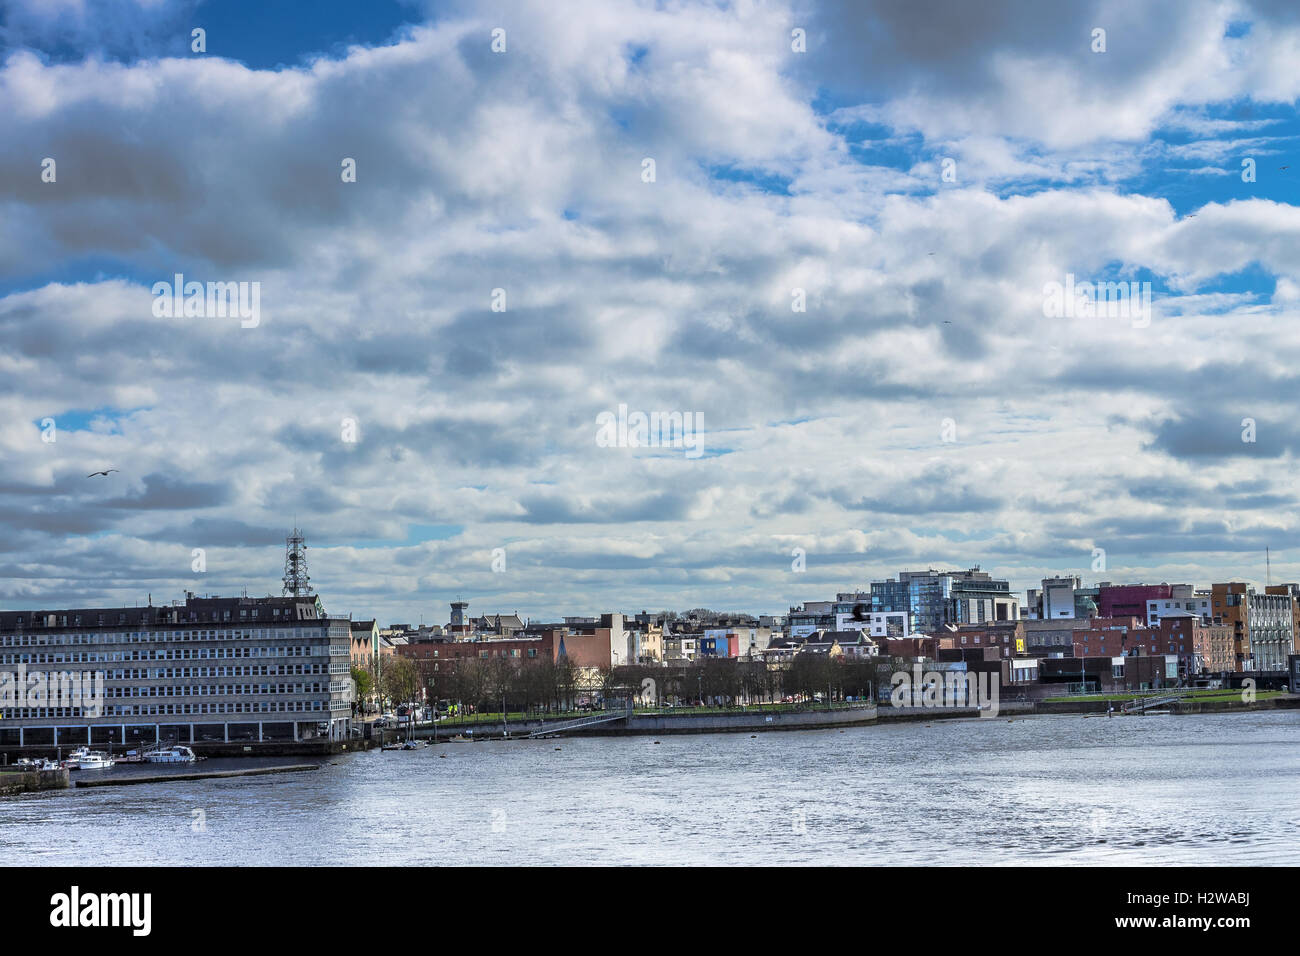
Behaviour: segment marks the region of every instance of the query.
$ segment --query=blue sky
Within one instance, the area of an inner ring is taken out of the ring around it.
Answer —
[[[0,385],[1,604],[24,607],[131,601],[138,592],[275,590],[282,556],[273,544],[296,517],[311,542],[312,573],[330,609],[395,620],[439,620],[451,598],[539,617],[663,607],[777,611],[916,566],[984,566],[1024,589],[1050,573],[1113,581],[1261,581],[1262,549],[1272,548],[1274,579],[1297,580],[1294,411],[1300,248],[1297,77],[1289,62],[1300,26],[1266,2],[1158,4],[1139,13],[1120,3],[971,5],[624,3],[561,9],[542,3],[107,3],[9,3],[0,36]],[[258,282],[262,310],[255,328],[217,317],[157,318],[149,289],[179,271],[195,282]],[[1155,302],[1150,323],[1049,318],[1043,289],[1066,280],[1150,282]],[[703,415],[703,454],[597,444],[596,417],[619,408]],[[207,577],[195,587],[189,554],[207,548]],[[206,52],[190,51],[192,28],[206,29]],[[1091,51],[1094,28],[1107,28],[1107,51]],[[59,440],[41,441],[44,418],[57,420]],[[57,180],[40,179],[45,158],[57,160]],[[110,482],[81,476],[116,466]],[[1091,572],[1095,547],[1111,562]]]

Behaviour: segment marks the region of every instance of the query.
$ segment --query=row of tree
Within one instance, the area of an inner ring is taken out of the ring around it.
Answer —
[[[360,700],[376,692],[390,704],[419,700],[456,701],[478,710],[542,713],[572,710],[584,697],[633,698],[645,704],[690,704],[696,701],[725,706],[796,699],[870,699],[889,692],[891,674],[907,666],[905,661],[886,657],[854,658],[802,655],[782,664],[722,658],[704,658],[687,665],[638,664],[594,669],[578,668],[570,659],[518,661],[505,658],[459,659],[455,663],[397,656],[384,659],[379,675],[353,669]]]

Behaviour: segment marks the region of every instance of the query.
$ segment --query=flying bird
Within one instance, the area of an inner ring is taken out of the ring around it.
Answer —
[[[86,476],[87,478],[91,477],[100,476],[106,476],[112,472],[117,472],[119,469],[107,469],[109,470],[100,471],[92,473]]]

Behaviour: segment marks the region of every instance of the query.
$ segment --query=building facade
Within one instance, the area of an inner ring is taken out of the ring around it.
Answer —
[[[1290,586],[1277,586],[1278,594],[1273,587],[1261,594],[1242,582],[1215,583],[1211,590],[1213,619],[1233,627],[1235,666],[1237,672],[1256,670],[1286,670],[1287,656],[1294,648],[1294,596],[1284,589]]]
[[[0,612],[0,733],[0,744],[24,746],[77,746],[82,744],[261,740],[295,740],[322,735],[341,740],[349,733],[352,694],[350,621],[326,616],[318,597],[201,598],[188,594],[183,605]]]
[[[876,613],[904,611],[909,614],[909,632],[935,633],[946,624],[981,624],[1019,619],[1019,600],[1011,594],[1008,581],[993,578],[978,567],[963,571],[901,571],[896,581],[878,581],[871,584],[871,612]]]

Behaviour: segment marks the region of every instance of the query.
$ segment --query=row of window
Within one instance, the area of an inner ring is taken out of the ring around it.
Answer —
[[[69,615],[37,615],[31,618],[31,626],[69,627]],[[293,608],[287,607],[270,607],[271,613],[267,619],[294,620]],[[230,609],[208,611],[207,618],[212,621],[232,621]],[[240,608],[239,620],[258,620],[260,608]],[[174,612],[179,619],[188,616],[189,622],[198,622],[204,619],[204,615],[196,611],[178,611]],[[122,625],[128,624],[128,613],[123,611],[117,613],[117,624]],[[166,617],[172,614],[171,609],[159,609],[159,623],[166,623]],[[83,622],[82,615],[71,615],[71,626],[81,626]],[[103,626],[107,623],[104,614],[96,614],[95,626]],[[16,626],[21,627],[27,623],[24,615],[16,618]],[[140,617],[141,623],[148,623],[148,611]],[[314,609],[308,609],[305,616],[314,617]]]
[[[280,701],[262,702],[250,701],[177,704],[112,705],[105,708],[97,717],[166,716],[314,712],[326,710],[324,700],[306,701]],[[81,707],[26,707],[0,709],[0,717],[7,719],[33,719],[86,718]],[[351,709],[349,704],[335,702],[329,709],[333,711]]]
[[[325,636],[326,630],[319,627],[283,627],[225,630],[167,630],[157,631],[49,634],[41,633],[24,633],[0,635],[0,646],[32,646],[143,643],[182,643],[202,641],[265,640],[289,638],[300,639]]]
[[[211,696],[236,695],[324,693],[326,687],[319,682],[307,684],[248,684],[188,685],[120,687],[107,688],[102,695],[107,699],[126,698]],[[334,690],[333,684],[329,690]]]
[[[252,695],[282,694],[326,693],[326,686],[320,683],[305,684],[253,684],[187,685],[116,687],[105,688],[99,693],[94,693],[88,688],[78,686],[55,689],[34,689],[24,695],[28,700],[77,698],[86,699],[102,698],[107,699]],[[335,682],[328,685],[328,692],[341,692],[347,690],[347,685]],[[13,695],[5,694],[0,700],[13,700]]]
[[[325,656],[316,652],[324,647],[316,644],[273,647],[260,647],[166,648],[105,653],[83,652],[0,654],[0,664],[84,664],[129,661],[282,658]]]

